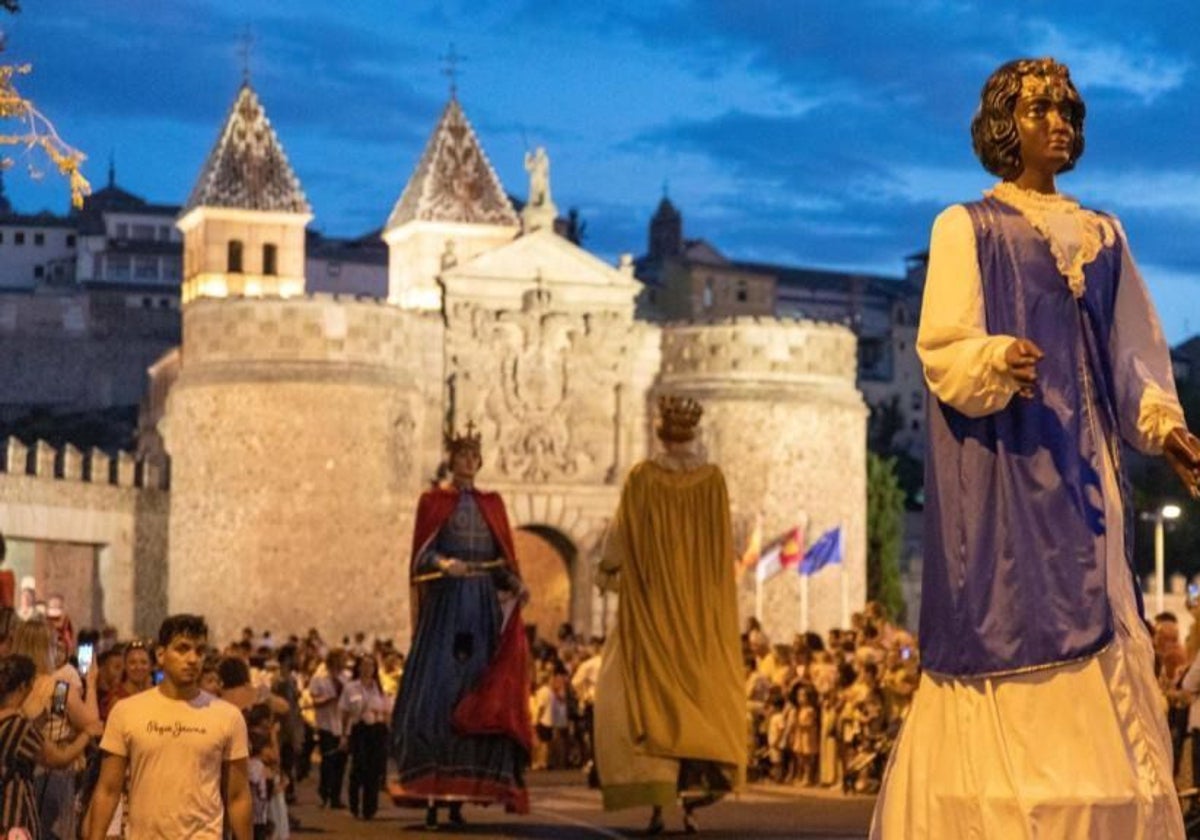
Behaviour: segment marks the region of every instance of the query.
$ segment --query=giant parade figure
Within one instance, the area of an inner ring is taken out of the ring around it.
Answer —
[[[1057,192],[1056,177],[1072,168],[1083,152],[1085,107],[1064,66],[1048,58],[1003,64],[987,80],[971,129],[976,155],[1001,181],[980,200],[948,208],[934,222],[917,346],[931,394],[920,642],[924,674],[894,751],[877,804],[871,837],[887,840],[1051,837],[1171,840],[1185,836],[1173,779],[1171,747],[1132,563],[1132,500],[1123,467],[1122,443],[1148,454],[1164,454],[1193,497],[1200,486],[1200,442],[1186,429],[1163,333],[1119,220]]]
[[[524,776],[530,750],[529,683],[529,653],[520,607],[529,598],[516,562],[512,535],[503,500],[496,494],[477,490],[473,481],[482,464],[480,435],[469,425],[466,433],[446,438],[451,485],[428,490],[420,499],[415,524],[410,572],[414,607],[414,637],[393,715],[392,753],[399,775],[390,792],[399,804],[426,806],[426,826],[437,828],[439,806],[448,806],[450,822],[461,825],[463,803],[500,803],[512,812],[527,813],[528,799]]]
[[[657,431],[666,451],[635,466],[627,477],[599,567],[599,585],[619,594],[617,624],[606,640],[595,692],[595,753],[605,809],[651,806],[650,833],[663,831],[662,808],[681,799],[688,833],[698,830],[694,810],[741,786],[747,753],[745,709],[728,495],[723,473],[699,454],[695,437],[702,410],[693,400],[666,397],[660,400]]]

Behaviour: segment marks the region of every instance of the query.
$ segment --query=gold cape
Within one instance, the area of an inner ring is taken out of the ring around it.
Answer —
[[[728,495],[723,475],[714,464],[677,471],[648,460],[635,466],[625,483],[619,507],[611,525],[600,570],[601,583],[619,592],[617,626],[607,640],[596,692],[597,763],[607,808],[672,803],[681,759],[715,762],[730,788],[740,787],[747,757],[747,730]]]

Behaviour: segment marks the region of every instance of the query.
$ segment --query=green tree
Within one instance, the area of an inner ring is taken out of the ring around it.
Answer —
[[[880,602],[893,621],[903,622],[907,608],[901,587],[900,566],[904,524],[905,496],[896,473],[895,459],[883,457],[868,451],[867,501],[867,598]]]
[[[1177,571],[1192,576],[1200,572],[1200,502],[1189,498],[1186,491],[1164,458],[1142,456],[1127,449],[1127,462],[1132,489],[1134,511],[1137,516],[1134,546],[1136,569],[1144,574],[1153,570],[1153,523],[1141,520],[1140,514],[1150,514],[1169,502],[1182,507],[1182,518],[1167,525],[1165,555],[1168,575]],[[1193,430],[1200,428],[1200,379],[1194,377],[1177,380],[1178,395],[1189,427]]]

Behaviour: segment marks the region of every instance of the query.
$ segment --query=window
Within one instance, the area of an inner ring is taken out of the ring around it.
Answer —
[[[243,270],[243,243],[239,240],[230,240],[227,249],[227,271],[230,273],[241,273]]]
[[[33,271],[35,279],[40,279],[44,277],[44,267],[41,265],[35,265]]]
[[[155,236],[155,226],[147,224],[134,224],[132,227],[132,238],[138,240],[154,240]]]
[[[128,224],[122,223],[116,225],[115,230],[115,236],[119,239],[127,239],[129,236],[129,229]]]
[[[156,257],[139,256],[135,259],[134,266],[134,278],[141,280],[158,280],[158,261]]]
[[[923,393],[919,391],[914,391],[911,395],[911,406],[913,411],[920,411],[923,406]]]
[[[179,258],[175,257],[168,257],[163,259],[162,274],[163,280],[179,280],[181,275],[181,262]]]
[[[0,244],[3,244],[4,240],[4,236],[2,231],[0,231]]]
[[[107,263],[109,279],[120,281],[126,281],[130,279],[131,267],[130,258],[125,255],[110,255],[107,259]]]
[[[170,227],[165,225],[158,226],[158,237],[160,241],[170,241]]]
[[[262,261],[262,271],[263,275],[273,276],[277,274],[277,246],[274,244],[263,244]]]
[[[43,246],[45,243],[45,234],[41,232],[35,232],[33,237],[34,245],[39,246]]]
[[[14,241],[16,245],[23,245],[25,242],[25,233],[22,231],[17,231],[14,236]]]
[[[738,280],[736,286],[736,300],[741,303],[747,302],[749,298],[747,281],[743,280]]]
[[[75,234],[66,234],[66,246],[70,248],[71,247],[75,247],[76,243],[76,238]]]
[[[703,293],[703,307],[707,309],[713,307],[714,295],[714,279],[710,276],[705,279],[705,283]]]

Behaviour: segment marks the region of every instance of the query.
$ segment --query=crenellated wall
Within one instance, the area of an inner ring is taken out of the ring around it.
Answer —
[[[5,442],[3,470],[0,474],[0,531],[11,539],[89,544],[98,549],[98,577],[102,587],[99,600],[104,620],[116,626],[123,637],[154,632],[166,611],[168,481],[166,466],[154,460],[139,460],[124,451],[114,459],[98,449],[84,453],[69,444],[57,449],[40,440],[30,447],[11,437]]]
[[[855,336],[843,326],[815,322],[743,317],[716,321],[669,324],[662,329],[662,371],[654,391],[692,396],[705,406],[701,438],[710,459],[721,466],[729,484],[736,548],[742,550],[758,513],[763,516],[763,536],[768,541],[798,524],[806,527],[808,543],[831,527],[842,525],[845,551],[844,568],[829,567],[809,579],[809,627],[801,627],[801,581],[795,572],[781,574],[764,583],[762,621],[772,641],[789,641],[793,633],[809,628],[820,632],[843,624],[843,571],[848,609],[857,610],[865,600],[866,407],[856,385]],[[755,611],[755,584],[753,572],[741,580],[740,603],[744,617]]]

